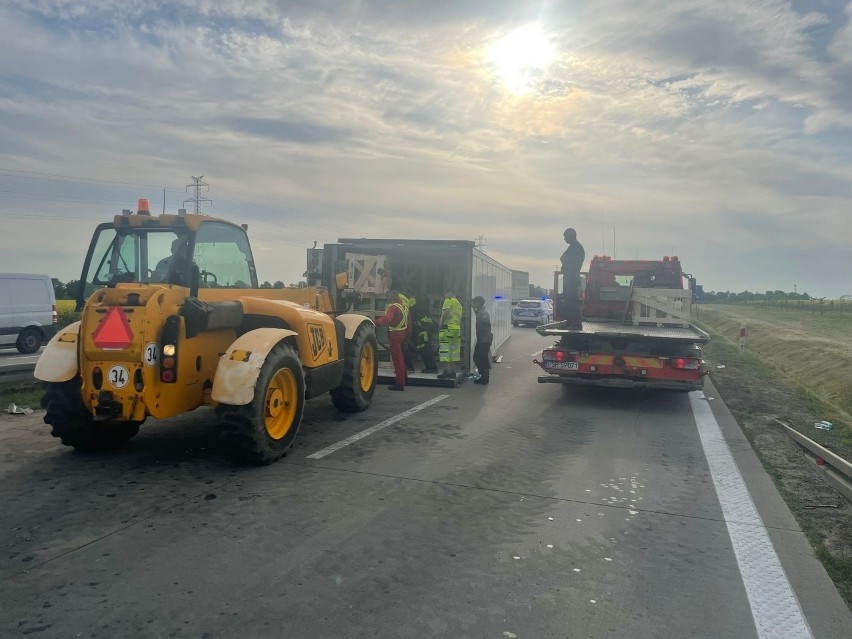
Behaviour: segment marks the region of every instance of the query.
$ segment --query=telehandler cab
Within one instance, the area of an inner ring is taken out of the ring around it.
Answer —
[[[63,444],[82,450],[102,450],[122,445],[135,435],[147,417],[169,418],[203,406],[214,406],[222,437],[237,456],[252,463],[270,463],[285,454],[297,436],[306,399],[330,392],[333,404],[343,412],[361,412],[370,406],[377,381],[377,346],[374,323],[364,315],[336,312],[326,287],[260,289],[245,227],[204,215],[150,215],[147,200],[140,200],[136,215],[128,210],[96,228],[85,259],[77,304],[82,319],[57,332],[36,364],[35,377],[47,383],[44,420]]]

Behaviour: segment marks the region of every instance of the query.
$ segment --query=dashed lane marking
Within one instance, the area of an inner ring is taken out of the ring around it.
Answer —
[[[449,395],[439,395],[423,403],[362,431],[330,446],[307,456],[308,459],[320,459],[329,455],[376,432],[394,424],[412,415],[449,397]]]
[[[700,437],[746,592],[759,639],[813,639],[812,633],[799,604],[741,474],[709,405],[701,391],[689,392],[690,401]]]

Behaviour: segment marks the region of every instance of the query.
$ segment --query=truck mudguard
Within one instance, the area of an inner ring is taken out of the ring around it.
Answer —
[[[371,320],[363,315],[343,313],[336,317],[345,327],[345,339],[351,339],[361,324],[366,321],[372,324]]]
[[[259,328],[246,333],[235,340],[220,359],[217,367],[212,390],[212,399],[217,402],[230,405],[247,405],[253,401],[255,394],[255,387],[260,371],[270,351],[284,339],[297,336],[293,330],[270,328]]]
[[[81,322],[77,321],[60,330],[50,341],[37,361],[34,373],[34,378],[47,382],[64,382],[73,379],[78,373],[79,368],[77,351],[80,326]]]

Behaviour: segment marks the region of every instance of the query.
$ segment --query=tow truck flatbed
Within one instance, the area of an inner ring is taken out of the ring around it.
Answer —
[[[590,321],[584,320],[582,323],[583,329],[568,329],[565,321],[555,322],[537,327],[537,332],[542,335],[559,336],[565,335],[614,338],[659,338],[674,341],[681,341],[695,343],[706,343],[710,341],[709,335],[697,327],[691,326],[686,328],[667,326],[643,325],[627,325],[610,321]]]

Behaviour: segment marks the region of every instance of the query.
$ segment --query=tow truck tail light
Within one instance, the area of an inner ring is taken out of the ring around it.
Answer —
[[[542,355],[543,359],[547,361],[558,362],[560,363],[565,362],[570,362],[575,361],[575,355],[571,352],[559,350],[543,350]]]
[[[669,358],[669,364],[674,368],[684,370],[694,370],[699,368],[699,360],[694,358]]]

